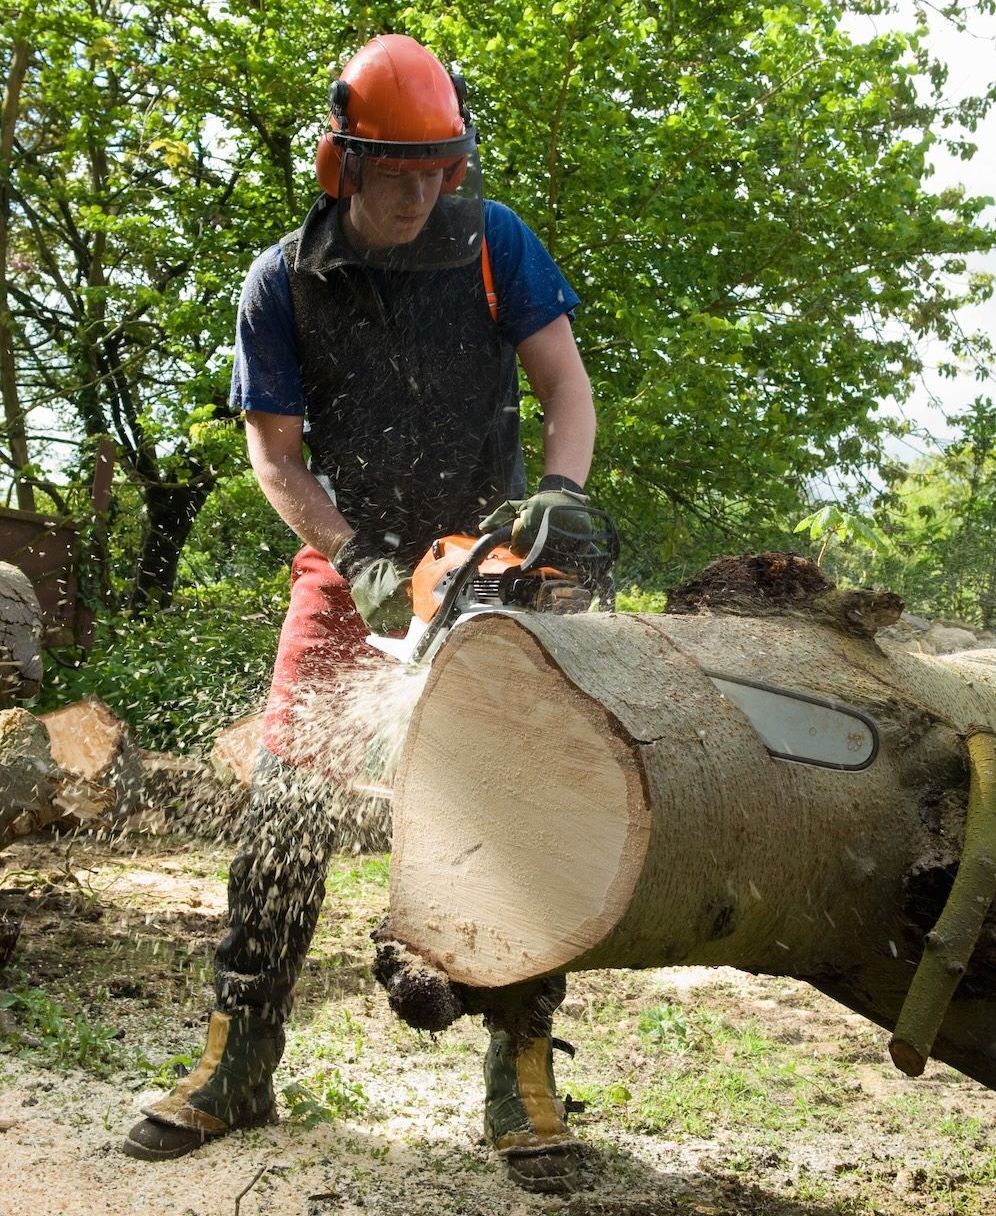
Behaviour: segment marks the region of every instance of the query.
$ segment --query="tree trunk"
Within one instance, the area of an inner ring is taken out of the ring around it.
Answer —
[[[801,614],[761,617],[705,613],[685,616],[555,615],[486,616],[461,624],[440,651],[414,714],[396,780],[389,934],[464,985],[489,988],[580,969],[707,964],[802,978],[881,1025],[893,1028],[923,949],[951,888],[964,838],[969,779],[966,736],[996,730],[996,651],[940,657],[904,653]],[[880,745],[866,768],[850,772],[775,757],[749,720],[711,676],[733,676],[855,707],[873,721]],[[932,1054],[996,1088],[996,920],[991,909],[970,964],[944,1019]]]
[[[10,201],[9,176],[11,169],[11,157],[21,89],[27,70],[30,52],[26,41],[15,41],[0,114],[0,387],[11,459],[13,465],[18,508],[34,512],[35,502],[32,485],[26,479],[29,461],[25,422],[19,398],[12,323],[8,304],[7,273],[9,257]]]
[[[131,605],[132,614],[139,615],[156,608],[167,607],[171,603],[180,556],[198,513],[214,487],[214,480],[204,477],[196,482],[170,485],[147,485],[144,494],[147,516],[147,525],[138,559]]]

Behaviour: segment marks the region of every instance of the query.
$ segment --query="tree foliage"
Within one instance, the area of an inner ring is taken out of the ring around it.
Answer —
[[[993,233],[978,221],[984,201],[928,189],[927,156],[934,143],[975,125],[987,102],[972,101],[953,111],[943,104],[944,73],[928,61],[921,29],[855,43],[840,25],[848,5],[806,0],[778,5],[735,2],[607,5],[584,0],[561,0],[553,5],[472,3],[420,5],[406,15],[414,30],[460,61],[480,94],[487,180],[535,225],[586,299],[576,325],[601,406],[602,438],[595,482],[625,524],[634,568],[651,580],[677,545],[714,527],[737,543],[793,512],[808,479],[829,468],[852,472],[880,456],[883,424],[875,409],[887,397],[906,398],[921,369],[920,346],[935,334],[965,353],[954,313],[965,298],[989,293],[986,280],[951,290],[970,250],[991,247]]]
[[[284,0],[54,0],[0,18],[0,54],[9,68],[18,44],[32,49],[17,108],[9,171],[10,309],[21,403],[32,424],[32,462],[22,473],[61,495],[59,479],[85,479],[94,437],[109,431],[120,445],[122,476],[112,534],[121,591],[137,608],[169,600],[175,578],[192,576],[180,555],[211,495],[244,469],[241,438],[227,405],[231,337],[239,283],[253,255],[299,221],[314,191],[311,161],[331,74],[344,56],[378,31],[410,32],[460,67],[469,82],[489,193],[511,204],[535,227],[584,298],[575,330],[595,385],[602,425],[593,486],[622,526],[626,575],[649,585],[717,549],[783,539],[812,478],[829,468],[857,471],[880,457],[883,425],[877,405],[912,391],[927,341],[940,338],[953,360],[992,353],[957,327],[958,306],[991,293],[989,280],[965,275],[966,255],[994,243],[978,198],[930,189],[928,156],[939,142],[970,156],[970,136],[992,96],[945,104],[945,71],[928,58],[923,27],[857,41],[842,22],[850,12],[888,10],[886,2],[609,0],[422,0],[418,3]],[[83,446],[53,458],[38,438],[55,428]],[[226,568],[230,545],[204,546],[194,562]],[[535,460],[539,429],[527,403],[527,437]]]
[[[892,552],[871,564],[861,581],[875,580],[891,587],[904,596],[911,608],[931,616],[953,619],[988,629],[996,629],[996,407],[990,398],[980,398],[963,413],[949,420],[959,428],[960,437],[948,445],[940,456],[917,462],[911,469],[895,469],[892,483],[880,499],[877,518],[891,537]],[[843,573],[855,577],[854,560],[843,563]]]
[[[108,432],[115,438],[127,485],[139,492],[144,521],[129,593],[134,607],[169,601],[180,554],[194,520],[220,479],[243,466],[242,446],[227,409],[230,351],[238,284],[254,250],[286,230],[297,210],[292,139],[302,121],[298,104],[317,68],[317,53],[298,59],[284,32],[257,3],[218,5],[157,0],[139,5],[111,0],[58,0],[7,19],[4,34],[32,47],[15,130],[10,183],[12,248],[17,278],[10,288],[23,402],[43,426],[89,440]],[[303,25],[305,6],[288,5],[292,30]],[[26,472],[38,481],[53,464],[51,457]],[[85,478],[87,446],[72,463]]]

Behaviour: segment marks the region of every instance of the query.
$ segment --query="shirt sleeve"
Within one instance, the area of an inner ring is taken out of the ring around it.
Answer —
[[[499,203],[489,200],[485,203],[485,230],[498,304],[498,325],[514,347],[564,313],[571,318],[580,300],[538,237],[513,211]]]
[[[238,310],[230,403],[235,411],[257,411],[287,415],[303,415],[305,411],[289,280],[281,246],[273,245],[253,262],[243,285]]]

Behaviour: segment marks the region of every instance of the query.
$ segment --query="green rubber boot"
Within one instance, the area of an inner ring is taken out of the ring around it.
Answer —
[[[505,1031],[493,1030],[484,1066],[486,1092],[485,1101],[485,1136],[501,1157],[510,1180],[527,1191],[554,1194],[568,1193],[578,1186],[578,1142],[567,1126],[565,1105],[556,1095],[552,1056],[554,1045],[574,1053],[569,1046],[549,1037],[514,1037]]]
[[[166,1097],[142,1109],[145,1117],[130,1130],[121,1148],[128,1155],[141,1160],[168,1160],[183,1156],[209,1140],[238,1128],[258,1127],[276,1120],[272,1075],[283,1052],[284,1036],[282,1028],[247,1009],[233,1013],[215,1012],[211,1014],[205,1051],[197,1067]]]

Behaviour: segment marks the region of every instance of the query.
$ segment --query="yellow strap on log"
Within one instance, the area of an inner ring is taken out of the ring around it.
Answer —
[[[965,739],[970,763],[970,784],[964,843],[957,873],[943,910],[933,930],[926,935],[924,951],[901,1010],[889,1048],[894,1065],[912,1078],[922,1073],[951,1000],[976,945],[984,921],[996,894],[996,735],[981,730]]]

